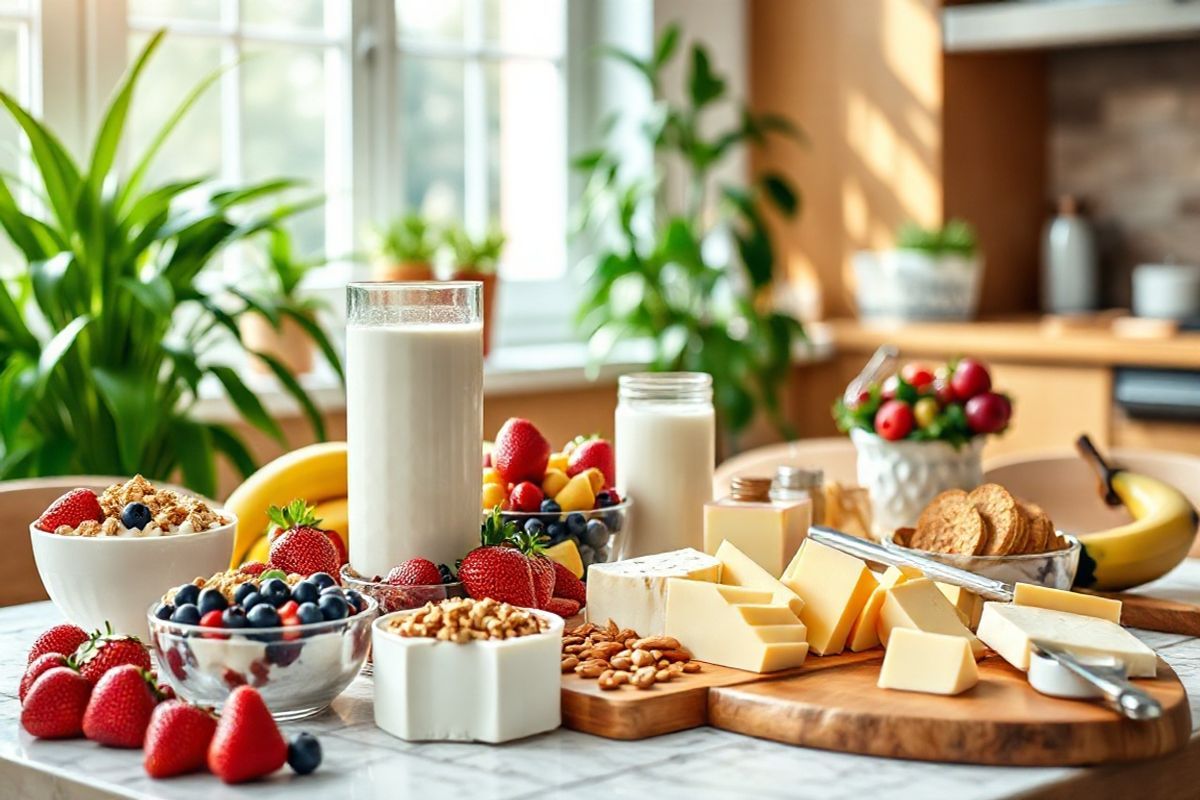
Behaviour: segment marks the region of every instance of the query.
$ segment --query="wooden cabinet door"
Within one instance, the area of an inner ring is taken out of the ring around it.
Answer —
[[[1112,372],[1106,367],[1078,367],[992,363],[993,386],[1012,396],[1014,408],[1013,422],[1005,434],[992,438],[985,450],[985,458],[1003,454],[1070,448],[1080,433],[1087,433],[1097,445],[1103,448],[1109,446],[1112,423]]]

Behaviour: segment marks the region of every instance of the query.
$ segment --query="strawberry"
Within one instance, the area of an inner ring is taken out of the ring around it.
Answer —
[[[242,564],[238,569],[239,573],[252,576],[258,576],[268,569],[268,565],[258,561],[249,561]]]
[[[340,565],[338,552],[324,531],[317,527],[321,521],[314,516],[315,507],[307,505],[303,499],[296,499],[283,508],[271,506],[267,514],[278,532],[270,546],[270,566],[288,573],[297,573],[305,576],[320,572],[337,575]]]
[[[522,512],[538,512],[545,495],[539,485],[532,482],[524,481],[515,486],[509,495],[509,505],[512,510]]]
[[[567,619],[578,613],[581,607],[579,602],[568,598],[554,597],[549,600],[543,609]]]
[[[440,585],[442,581],[441,573],[433,562],[423,558],[411,558],[390,570],[384,582],[394,586],[413,586]]]
[[[104,517],[95,492],[89,489],[79,488],[67,492],[54,501],[37,520],[36,525],[40,530],[51,532],[64,525],[73,528],[85,521],[102,521]]]
[[[522,607],[536,607],[536,596],[531,568],[529,559],[514,545],[517,535],[515,523],[505,521],[497,509],[484,524],[481,533],[481,546],[468,553],[459,566],[458,576],[470,596],[477,599],[488,597]]]
[[[153,711],[144,739],[144,769],[152,778],[163,778],[205,769],[209,747],[217,727],[217,719],[210,709],[195,706],[180,700],[169,700],[158,705]]]
[[[544,555],[544,549],[540,535],[521,530],[513,537],[517,547],[529,560],[537,608],[544,608],[546,603],[552,598],[555,581],[554,563]]]
[[[110,629],[106,633],[95,632],[90,639],[78,648],[72,658],[82,676],[94,686],[109,669],[128,664],[149,671],[151,667],[151,660],[147,648],[138,637],[112,634]]]
[[[615,483],[615,458],[613,448],[609,441],[599,438],[593,438],[580,443],[571,451],[568,462],[567,474],[572,477],[591,468],[598,468],[605,477],[605,487],[612,487]]]
[[[66,656],[72,655],[79,646],[89,640],[89,634],[77,626],[69,624],[60,624],[49,629],[37,637],[32,646],[27,658],[27,664],[30,664],[39,657],[48,653],[56,653]]]
[[[153,712],[160,698],[157,688],[147,671],[133,665],[125,664],[107,671],[95,685],[82,720],[82,729],[86,738],[105,746],[128,748],[141,748]]]
[[[72,669],[65,667],[56,667],[48,670],[35,680],[26,697],[20,719],[22,727],[33,736],[49,739],[77,738],[82,734],[82,721],[92,689],[92,684]]]
[[[252,687],[242,686],[233,690],[226,701],[208,750],[207,761],[209,769],[226,783],[233,784],[252,780],[273,772],[283,766],[287,758],[287,745],[260,694]]]
[[[551,451],[550,444],[530,421],[518,418],[511,418],[506,421],[497,434],[492,453],[492,463],[504,480],[514,484],[524,481],[529,481],[540,484],[545,472]]]
[[[340,533],[334,530],[324,530],[322,531],[334,547],[335,551],[337,552],[339,567],[347,563],[348,559],[348,554],[346,546]]]
[[[23,703],[29,690],[38,677],[50,669],[57,667],[69,667],[70,664],[67,657],[60,653],[45,653],[28,665],[19,685],[19,701]]]
[[[553,561],[555,576],[555,583],[553,593],[553,597],[575,600],[581,607],[586,605],[586,588],[582,581],[563,565]]]

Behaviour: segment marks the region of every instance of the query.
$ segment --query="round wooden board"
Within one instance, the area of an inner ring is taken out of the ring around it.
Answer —
[[[1171,667],[1160,659],[1157,679],[1136,681],[1163,704],[1164,714],[1158,721],[1130,722],[1099,703],[1056,699],[1033,691],[1024,674],[992,655],[979,663],[980,684],[959,696],[948,697],[878,688],[879,659],[851,662],[785,678],[709,691],[709,724],[726,730],[797,745],[877,756],[977,764],[1063,766],[1152,758],[1182,749],[1191,735],[1191,719],[1185,691]]]

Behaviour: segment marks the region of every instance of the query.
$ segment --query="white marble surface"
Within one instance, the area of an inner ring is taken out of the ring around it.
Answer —
[[[299,779],[285,769],[266,782],[228,788],[206,773],[156,782],[143,774],[140,752],[105,749],[86,741],[48,742],[35,740],[19,729],[17,687],[29,644],[40,631],[61,618],[49,603],[0,609],[0,797],[123,797],[180,800],[319,797],[345,798],[462,797],[481,800],[574,796],[636,799],[686,797],[692,800],[745,797],[831,800],[952,797],[963,800],[1012,797],[1079,777],[1080,769],[979,767],[880,759],[792,747],[705,728],[634,742],[617,742],[564,730],[501,746],[462,744],[411,744],[389,737],[372,724],[371,679],[360,677],[334,704],[331,711],[311,720],[286,726],[288,734],[307,729],[321,737],[326,759],[317,774]],[[1188,689],[1194,723],[1200,719],[1200,640],[1176,635],[1138,632],[1173,666]],[[1165,579],[1153,593],[1200,601],[1200,563],[1191,563]]]

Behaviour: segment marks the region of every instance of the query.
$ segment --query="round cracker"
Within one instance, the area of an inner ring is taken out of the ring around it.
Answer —
[[[1025,549],[1025,553],[1042,553],[1054,548],[1056,533],[1053,524],[1046,512],[1037,504],[1024,501],[1023,506],[1031,521],[1029,543]]]
[[[983,484],[969,492],[968,500],[988,523],[989,537],[982,555],[1006,555],[1019,552],[1027,538],[1028,522],[1015,498],[1003,487],[996,484]]]
[[[976,555],[986,546],[988,532],[983,518],[969,501],[967,493],[961,490],[949,490],[938,495],[923,511],[918,521],[917,528],[911,539],[911,547],[935,552]]]

